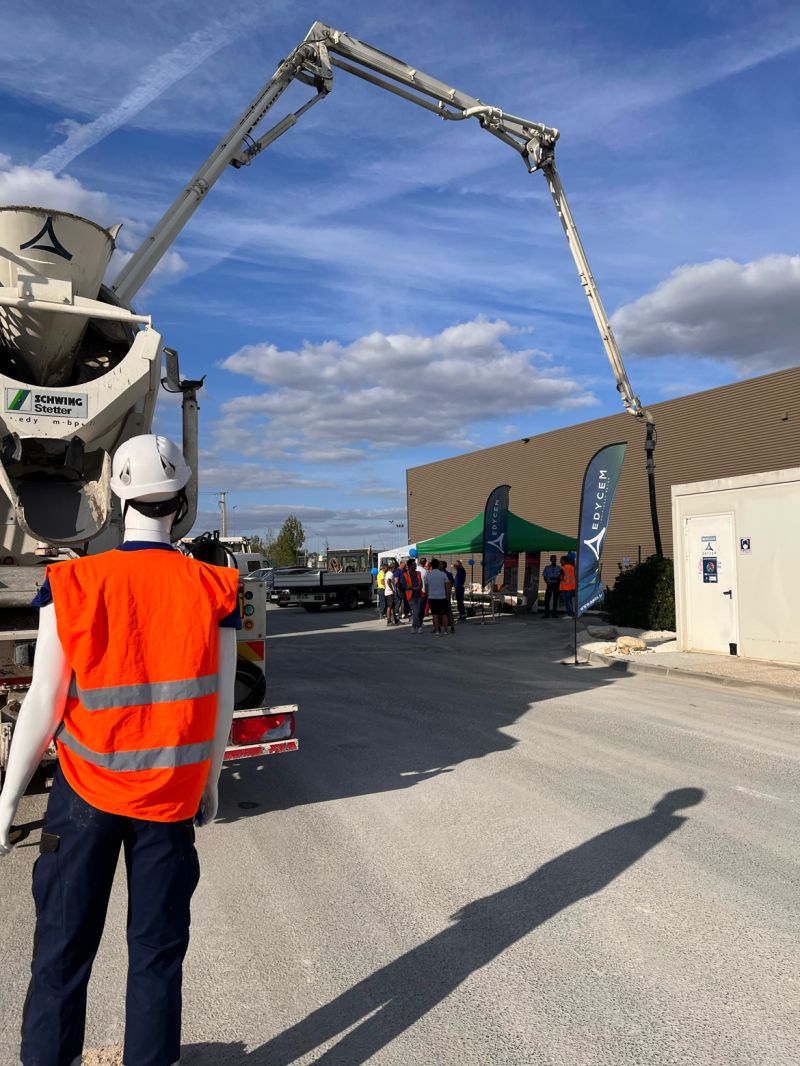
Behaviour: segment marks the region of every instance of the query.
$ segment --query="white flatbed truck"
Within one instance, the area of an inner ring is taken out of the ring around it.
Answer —
[[[362,605],[371,605],[373,598],[374,579],[370,572],[353,572],[335,573],[323,570],[309,570],[275,578],[273,593],[280,606],[293,602],[310,612],[320,611],[323,606],[337,606],[345,610],[353,610]]]

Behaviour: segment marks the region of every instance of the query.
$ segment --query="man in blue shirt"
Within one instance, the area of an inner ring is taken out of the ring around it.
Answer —
[[[461,560],[457,559],[454,564],[453,569],[454,586],[455,590],[459,621],[464,623],[467,619],[464,601],[466,578],[466,571]]]
[[[550,555],[550,564],[542,570],[545,583],[544,608],[544,618],[553,617],[558,617],[558,607],[560,595],[560,583],[562,575],[562,568],[557,564],[556,555]]]

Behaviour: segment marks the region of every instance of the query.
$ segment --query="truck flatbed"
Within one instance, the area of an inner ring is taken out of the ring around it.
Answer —
[[[324,570],[308,570],[274,577],[273,596],[277,596],[278,603],[285,605],[293,601],[308,611],[317,611],[326,605],[336,605],[343,609],[352,610],[363,604],[368,605],[372,603],[374,581],[371,572],[332,572]]]

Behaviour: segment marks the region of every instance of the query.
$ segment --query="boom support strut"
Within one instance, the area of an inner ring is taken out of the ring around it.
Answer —
[[[539,122],[512,114],[462,92],[353,37],[316,21],[302,43],[281,63],[276,72],[213,151],[117,277],[113,287],[119,300],[128,305],[228,165],[238,168],[249,165],[256,156],[295,125],[299,118],[331,91],[334,68],[357,77],[418,106],[449,122],[474,118],[488,133],[518,152],[530,173],[541,170],[545,177],[586,294],[625,409],[646,424],[646,451],[650,506],[656,554],[663,554],[656,503],[654,451],[657,437],[652,413],[644,407],[631,387],[619,348],[594,278],[555,164],[555,147],[560,131]],[[254,136],[267,114],[294,80],[316,89],[316,94],[295,112],[288,114],[259,137]]]

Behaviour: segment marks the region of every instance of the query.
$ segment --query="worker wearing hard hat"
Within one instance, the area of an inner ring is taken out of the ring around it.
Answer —
[[[170,528],[186,506],[184,489],[191,475],[179,448],[166,438],[149,435],[132,438],[118,449],[113,462],[111,487],[124,504],[125,538],[119,549],[50,566],[36,602],[42,611],[31,687],[21,709],[0,804],[0,856],[10,850],[9,831],[20,798],[53,736],[57,740],[58,762],[33,877],[37,921],[31,982],[23,1014],[21,1066],[78,1066],[83,1050],[87,985],[100,940],[120,849],[124,850],[129,895],[127,935],[129,954],[124,1055],[125,1066],[168,1066],[180,1060],[182,962],[188,946],[190,900],[199,878],[193,823],[213,820],[217,807],[217,785],[232,716],[238,618],[238,570],[213,567],[182,555],[170,546]]]

